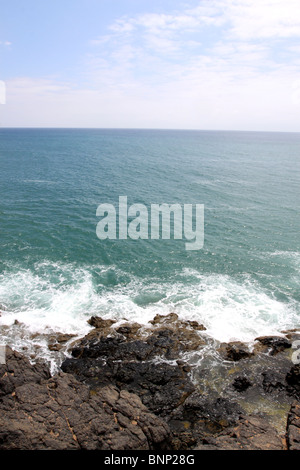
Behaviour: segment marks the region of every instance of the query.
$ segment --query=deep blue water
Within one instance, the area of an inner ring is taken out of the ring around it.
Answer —
[[[1,318],[2,327],[12,325],[15,319],[25,324],[28,331],[85,331],[87,319],[93,314],[147,322],[157,313],[176,312],[183,317],[200,321],[219,340],[240,339],[250,340],[259,334],[272,333],[300,325],[299,301],[300,233],[299,203],[300,199],[300,133],[215,132],[211,131],[32,129],[0,129],[0,302],[3,312]],[[204,246],[201,250],[186,251],[185,240],[117,239],[98,240],[96,207],[107,202],[118,208],[119,196],[128,196],[128,206],[138,202],[148,208],[153,204],[204,204]],[[24,335],[20,338],[3,328],[2,341],[25,341]]]

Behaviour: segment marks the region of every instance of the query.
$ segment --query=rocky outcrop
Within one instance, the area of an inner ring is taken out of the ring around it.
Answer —
[[[164,316],[158,315],[147,325],[126,322],[121,323],[92,316],[88,323],[94,328],[83,338],[70,344],[69,356],[61,365],[61,372],[51,376],[46,366],[40,363],[32,364],[23,356],[8,349],[6,364],[0,367],[0,449],[92,449],[121,450],[125,449],[188,450],[299,450],[300,436],[299,420],[300,366],[291,362],[291,341],[299,338],[299,334],[288,332],[281,337],[258,337],[252,346],[239,342],[217,343],[207,335],[203,326],[194,321],[183,321],[174,313]],[[49,340],[50,346],[62,344],[71,338],[61,337]]]
[[[108,450],[112,449],[127,450],[133,449],[142,450],[162,448],[167,445],[169,438],[169,429],[165,422],[147,410],[138,396],[109,385],[102,388],[97,393],[69,374],[60,373],[51,378],[43,365],[31,365],[28,360],[21,355],[7,348],[7,364],[0,367],[0,387],[1,395],[0,410],[0,450],[12,449],[23,450],[61,450],[81,449],[88,450]]]
[[[271,450],[287,450],[285,439],[280,437],[274,428],[264,419],[258,416],[241,416],[235,426],[227,429],[215,437],[204,439],[202,443],[195,448],[198,450]]]
[[[288,415],[287,428],[287,446],[289,450],[300,450],[300,402],[294,402],[292,406]]]
[[[67,359],[62,363],[62,370],[75,375],[78,379],[88,384],[94,391],[108,384],[113,383],[119,387],[139,395],[143,403],[150,410],[162,416],[167,415],[193,392],[194,387],[188,375],[191,366],[179,359],[180,354],[191,349],[196,350],[205,343],[192,329],[187,329],[177,321],[170,326],[166,317],[166,323],[159,322],[159,327],[144,332],[140,332],[141,326],[136,324],[132,325],[125,324],[112,331],[108,337],[105,324],[91,333],[73,347],[72,352],[73,358]]]

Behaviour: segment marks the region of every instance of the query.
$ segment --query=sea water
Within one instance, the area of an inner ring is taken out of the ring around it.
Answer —
[[[252,341],[259,335],[278,334],[284,330],[300,326],[300,301],[299,282],[300,260],[300,133],[286,133],[103,129],[0,129],[0,342],[30,353],[32,345],[36,341],[40,356],[52,360],[45,335],[57,332],[83,335],[91,329],[87,321],[93,314],[121,321],[128,320],[146,324],[157,314],[177,313],[181,319],[195,320],[205,325],[207,334],[219,341]],[[117,238],[99,239],[96,230],[99,219],[97,209],[102,203],[117,207],[120,196],[127,198],[128,205],[139,204],[149,209],[152,204],[201,204],[204,208],[204,241],[201,249],[186,250],[185,239]]]

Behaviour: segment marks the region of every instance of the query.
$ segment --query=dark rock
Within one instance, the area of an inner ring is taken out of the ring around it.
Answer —
[[[49,336],[48,339],[48,346],[49,350],[54,351],[58,351],[62,350],[65,346],[65,342],[66,343],[72,339],[76,335],[68,334],[57,333],[57,334]]]
[[[13,350],[7,346],[6,349],[6,364],[0,365],[0,397],[14,393],[15,387],[19,387],[27,383],[39,383],[43,380],[50,378],[50,373],[48,367],[41,363],[31,364],[28,359],[21,354]]]
[[[287,383],[286,380],[285,373],[279,370],[278,372],[273,370],[267,370],[262,373],[263,380],[262,382],[263,390],[268,393],[281,392],[286,392]]]
[[[51,378],[48,368],[42,363],[32,364],[21,355],[7,348],[7,363],[0,366],[0,449],[80,449],[119,450],[133,449],[182,450],[191,449],[212,450],[268,450],[299,449],[299,429],[300,365],[292,364],[290,352],[291,342],[285,337],[258,337],[253,351],[243,342],[218,343],[207,337],[201,325],[196,322],[180,320],[176,313],[166,315],[157,315],[148,326],[126,322],[116,325],[114,321],[93,317],[88,321],[93,328],[85,337],[69,345],[69,357],[62,362],[61,371]],[[54,335],[50,339],[50,348],[56,351],[70,343],[71,337]]]
[[[288,417],[287,424],[287,432],[286,437],[288,450],[300,450],[300,402],[294,402],[291,407]]]
[[[62,365],[63,372],[73,373],[77,378],[90,386],[93,390],[97,390],[102,387],[108,384],[113,383],[120,387],[136,394],[140,396],[143,403],[152,411],[160,415],[165,415],[178,406],[195,389],[188,377],[184,366],[172,365],[163,362],[157,363],[150,361],[114,361],[110,359],[106,361],[99,359],[92,361],[88,358],[81,358],[79,359],[67,359]]]
[[[121,334],[127,337],[128,338],[135,338],[137,334],[141,327],[141,325],[137,323],[125,323],[116,329],[117,333]]]
[[[149,322],[153,325],[157,325],[160,324],[164,325],[169,324],[174,325],[179,324],[183,327],[193,328],[194,330],[203,331],[207,329],[203,326],[205,325],[200,324],[196,321],[187,320],[187,321],[183,320],[179,320],[179,316],[175,313],[171,313],[167,315],[161,315],[157,314],[154,318],[154,319]]]
[[[171,314],[167,316],[156,316],[153,321],[156,327],[143,329],[143,334],[138,330],[142,327],[138,324],[131,324],[126,323],[109,332],[109,336],[105,336],[96,329],[93,334],[89,333],[86,337],[74,345],[71,353],[73,357],[65,360],[61,367],[64,372],[71,373],[94,389],[100,388],[111,383],[115,384],[119,387],[138,394],[145,405],[152,411],[163,416],[181,404],[193,391],[194,387],[189,376],[191,368],[185,361],[180,361],[181,355],[189,351],[197,351],[206,344],[206,340],[200,336],[199,332],[179,321],[177,314]],[[177,361],[172,364],[167,361]]]
[[[224,430],[217,436],[206,439],[194,449],[199,450],[255,450],[259,451],[264,450],[286,450],[286,441],[280,437],[276,429],[271,426],[267,419],[256,416],[241,416],[235,426],[230,427]]]
[[[112,326],[115,322],[114,320],[109,320],[111,319],[106,320],[100,317],[94,316],[92,316],[88,321],[89,324],[93,327],[99,329],[106,329]]]
[[[177,322],[179,318],[177,314],[175,313],[171,313],[167,315],[161,315],[157,314],[154,318],[154,319],[149,322],[150,323],[153,325],[160,324],[165,324]]]
[[[236,378],[235,378],[232,385],[233,385],[234,389],[238,391],[238,392],[242,392],[248,389],[252,384],[246,377],[238,377]]]
[[[254,349],[257,351],[264,352],[269,352],[270,355],[275,355],[279,352],[291,347],[291,343],[287,338],[278,336],[261,336],[263,337],[258,337],[254,340],[259,342],[259,346]]]
[[[238,421],[242,411],[239,405],[231,400],[213,395],[210,396],[201,394],[196,390],[177,408],[172,411],[168,417],[167,421],[172,432],[173,436],[173,444],[175,448],[181,443],[181,449],[187,449],[189,442],[195,441],[199,443],[204,439],[208,439],[213,436],[217,435],[226,428],[233,425]]]
[[[292,367],[286,376],[286,381],[288,385],[288,389],[291,394],[300,399],[300,364],[297,364],[293,366]]]
[[[7,450],[70,450],[74,449],[93,450],[136,450],[162,449],[169,444],[170,433],[167,424],[150,412],[142,403],[139,397],[124,390],[120,391],[112,385],[102,388],[97,392],[91,392],[88,387],[69,374],[60,373],[51,378],[41,366],[37,367],[33,366],[22,356],[8,349],[7,364],[1,366],[0,388],[1,392],[0,413],[0,450]]]
[[[242,359],[248,358],[252,356],[253,354],[249,349],[247,345],[241,342],[237,341],[236,342],[222,343],[218,349],[218,351],[224,358],[225,359],[231,361],[239,361]]]

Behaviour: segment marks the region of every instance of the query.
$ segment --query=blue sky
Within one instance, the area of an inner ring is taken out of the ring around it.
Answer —
[[[159,0],[53,0],[49,1],[33,0],[0,0],[0,84],[6,88],[6,104],[0,104],[0,127],[97,127],[152,128],[300,131],[300,0]]]

